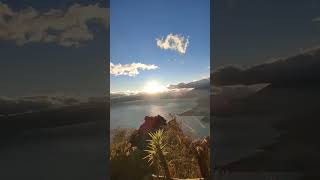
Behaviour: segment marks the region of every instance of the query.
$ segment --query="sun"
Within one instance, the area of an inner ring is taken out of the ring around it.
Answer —
[[[166,91],[166,87],[160,84],[159,82],[155,81],[150,81],[146,83],[144,87],[143,91],[147,93],[152,94],[160,93]]]

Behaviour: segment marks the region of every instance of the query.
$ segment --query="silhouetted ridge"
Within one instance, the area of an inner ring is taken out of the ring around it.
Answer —
[[[262,83],[271,83],[275,85],[282,86],[296,87],[304,85],[309,85],[318,84],[320,81],[320,49],[315,49],[310,51],[290,57],[284,59],[280,59],[272,62],[268,62],[252,66],[248,68],[243,68],[235,66],[229,66],[223,67],[211,73],[211,77],[214,85],[232,85],[241,84],[248,85]]]

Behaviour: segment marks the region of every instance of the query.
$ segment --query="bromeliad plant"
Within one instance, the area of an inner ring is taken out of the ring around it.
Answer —
[[[148,159],[148,161],[150,164],[150,166],[154,165],[159,171],[160,167],[164,172],[165,177],[168,179],[170,179],[171,178],[167,162],[165,158],[165,155],[168,153],[164,151],[165,145],[163,142],[163,129],[159,130],[157,130],[157,131],[153,133],[149,133],[149,135],[151,138],[151,139],[146,141],[148,141],[148,148],[149,149],[145,150],[148,154],[142,159]]]

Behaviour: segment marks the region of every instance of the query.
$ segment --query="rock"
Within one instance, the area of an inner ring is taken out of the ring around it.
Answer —
[[[145,120],[143,124],[140,126],[139,131],[141,133],[146,133],[159,129],[161,126],[166,125],[166,121],[162,116],[158,115],[154,117],[150,116],[145,116],[144,120]]]
[[[153,117],[151,116],[146,116],[145,115],[144,122],[139,128],[139,129],[134,131],[130,137],[129,141],[132,145],[137,147],[140,149],[145,149],[146,145],[146,140],[150,139],[150,138],[148,134],[149,132],[153,132],[159,129],[163,126],[167,124],[165,119],[162,116],[158,115]]]

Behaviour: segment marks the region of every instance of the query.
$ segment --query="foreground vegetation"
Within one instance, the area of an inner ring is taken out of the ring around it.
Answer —
[[[114,130],[111,141],[110,153],[111,179],[117,180],[128,179],[173,179],[177,178],[182,179],[208,179],[210,174],[210,142],[208,137],[203,139],[196,139],[187,135],[181,130],[181,123],[179,123],[174,116],[170,121],[158,128],[151,130],[144,134],[136,135],[139,130],[125,129],[118,129]],[[135,141],[131,140],[135,137]],[[140,142],[137,142],[137,137]]]

